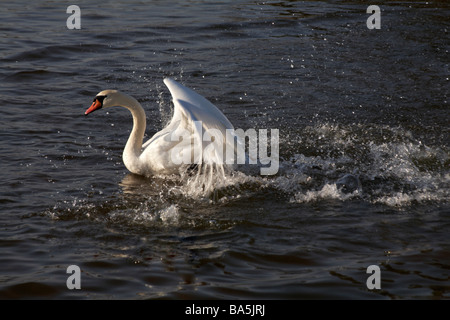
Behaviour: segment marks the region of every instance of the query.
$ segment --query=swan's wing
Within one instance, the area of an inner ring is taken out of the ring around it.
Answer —
[[[236,136],[232,139],[227,139],[227,130],[229,130],[228,134],[230,134],[234,128],[232,124],[220,110],[205,98],[188,88],[169,78],[165,78],[164,82],[171,93],[174,105],[174,114],[170,124],[161,132],[176,132],[176,130],[187,131],[191,132],[192,136],[202,142],[203,154],[203,160],[222,163],[226,156],[227,148],[234,153],[237,146],[235,144]]]
[[[221,111],[209,101],[207,99],[190,89],[169,78],[165,78],[164,82],[168,88],[173,98],[175,108],[173,120],[177,121],[184,116],[191,117],[197,121],[203,121],[206,127],[221,129],[225,130],[228,129],[233,129],[233,125],[231,123]]]
[[[160,138],[165,135],[180,127],[191,131],[193,122],[196,121],[201,121],[205,130],[215,128],[225,132],[226,129],[233,129],[233,125],[220,110],[205,98],[188,88],[169,78],[165,78],[164,82],[171,93],[174,105],[174,114],[168,126],[156,134],[142,146],[144,149],[156,139]]]

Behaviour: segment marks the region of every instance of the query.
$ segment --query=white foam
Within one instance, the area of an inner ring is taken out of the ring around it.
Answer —
[[[352,193],[343,193],[337,188],[336,184],[332,183],[333,184],[326,184],[319,190],[315,190],[303,192],[298,192],[291,198],[290,202],[302,203],[306,203],[321,200],[329,200],[333,199],[340,200],[344,201],[355,197],[359,195],[360,191],[356,190]]]
[[[377,204],[382,204],[397,208],[409,206],[415,203],[436,202],[445,201],[449,201],[449,194],[448,190],[434,190],[420,189],[413,192],[408,193],[404,192],[396,192],[392,194],[379,197],[375,197],[371,202]]]
[[[171,225],[178,224],[180,217],[180,212],[179,208],[175,205],[170,205],[170,206],[159,211],[159,217],[162,222],[167,225]]]

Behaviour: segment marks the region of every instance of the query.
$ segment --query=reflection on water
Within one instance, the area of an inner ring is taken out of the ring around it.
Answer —
[[[160,191],[176,185],[176,177],[157,177],[157,176],[149,178],[131,173],[127,173],[119,184],[125,194],[136,195],[150,197],[158,196]]]

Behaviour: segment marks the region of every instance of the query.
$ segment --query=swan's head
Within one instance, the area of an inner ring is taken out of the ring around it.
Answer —
[[[117,105],[116,101],[118,100],[117,98],[122,94],[116,90],[104,90],[97,94],[93,101],[92,105],[85,111],[85,115],[86,115],[96,110]]]

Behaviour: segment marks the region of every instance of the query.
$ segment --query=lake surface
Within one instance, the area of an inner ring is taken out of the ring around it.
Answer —
[[[0,140],[2,185],[0,191],[0,299],[441,299],[450,298],[450,265],[449,56],[450,5],[445,1],[414,2],[380,1],[381,29],[367,29],[367,2],[351,1],[76,1],[81,11],[81,29],[67,29],[67,5],[51,1],[17,1],[0,4]],[[151,137],[170,120],[172,109],[171,95],[163,83],[165,77],[176,79],[213,102],[237,128],[279,129],[280,169],[274,177],[237,171],[217,179],[213,192],[207,193],[189,177],[141,177],[128,173],[122,161],[122,151],[132,127],[131,115],[124,108],[112,108],[83,116],[96,94],[103,89],[118,89],[140,100],[147,113],[147,137]],[[66,285],[69,265],[80,266],[81,290],[69,290]],[[380,266],[381,289],[368,289],[368,266]],[[359,179],[359,188],[347,191],[337,181],[348,173]]]

